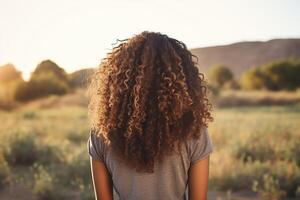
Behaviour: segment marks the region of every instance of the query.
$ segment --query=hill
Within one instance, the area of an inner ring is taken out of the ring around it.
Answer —
[[[200,48],[191,49],[191,52],[199,58],[199,65],[204,73],[211,66],[218,64],[223,64],[228,66],[236,75],[240,75],[244,70],[254,66],[261,65],[272,61],[290,58],[296,58],[300,59],[300,39],[274,39],[264,42],[259,41],[249,42],[242,42],[234,43],[229,45],[215,46]]]

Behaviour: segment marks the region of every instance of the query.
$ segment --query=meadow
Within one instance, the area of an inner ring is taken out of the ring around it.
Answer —
[[[89,132],[89,125],[86,106],[86,102],[80,93],[59,97],[53,96],[24,105],[12,111],[0,111],[0,199],[12,199],[16,200],[23,199],[25,194],[26,199],[93,199],[93,194],[88,154],[86,144]],[[245,105],[216,107],[214,111],[214,122],[210,124],[209,129],[215,151],[211,155],[209,191],[209,199],[215,199],[213,191],[221,191],[224,195],[218,199],[243,199],[236,196],[242,191],[246,192],[249,199],[296,199],[300,197],[300,104],[295,102],[276,105]]]
[[[210,179],[211,189],[235,191],[242,190],[250,190],[259,194],[259,196],[269,199],[299,198],[300,186],[300,134],[299,130],[300,126],[300,105],[246,107],[230,108],[223,108],[215,111],[215,121],[209,129],[214,143],[215,151],[211,157]]]

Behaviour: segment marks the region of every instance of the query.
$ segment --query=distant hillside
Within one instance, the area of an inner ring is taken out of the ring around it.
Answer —
[[[300,58],[300,39],[276,39],[265,42],[241,42],[228,45],[207,47],[203,48],[196,48],[191,50],[194,55],[198,56],[199,60],[199,65],[202,71],[206,71],[211,66],[218,64],[224,64],[228,66],[236,75],[240,75],[245,69],[255,66],[267,63],[272,61],[289,58]]]

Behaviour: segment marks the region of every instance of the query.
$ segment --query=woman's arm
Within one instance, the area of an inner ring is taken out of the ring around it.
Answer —
[[[111,177],[104,163],[100,161],[90,158],[91,169],[92,175],[93,184],[96,200],[113,200],[113,186]]]
[[[209,173],[209,155],[192,165],[191,166],[189,170],[189,188],[188,186],[189,190],[188,197],[189,195],[189,200],[206,200],[207,198],[208,183]]]

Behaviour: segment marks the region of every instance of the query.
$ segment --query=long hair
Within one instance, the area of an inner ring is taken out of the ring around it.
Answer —
[[[207,85],[203,74],[198,71],[197,63],[192,59],[197,57],[191,54],[184,43],[160,33],[146,31],[127,39],[119,41],[101,62],[97,70],[93,75],[88,90],[90,100],[88,108],[92,127],[96,136],[102,136],[105,142],[113,147],[121,157],[139,171],[153,172],[155,161],[160,160],[166,155],[180,149],[180,143],[190,137],[198,138],[201,133],[200,129],[204,126],[208,127],[208,122],[213,120],[211,114],[212,106],[207,97]]]

